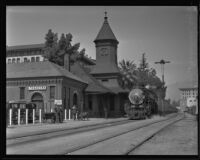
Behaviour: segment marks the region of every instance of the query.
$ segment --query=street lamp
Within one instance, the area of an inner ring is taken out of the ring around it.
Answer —
[[[170,63],[170,61],[166,61],[162,59],[158,62],[155,62],[155,64],[161,64],[162,80],[162,86],[164,89],[164,66],[166,63]],[[164,99],[165,98],[161,99],[162,107],[162,113],[164,116]]]

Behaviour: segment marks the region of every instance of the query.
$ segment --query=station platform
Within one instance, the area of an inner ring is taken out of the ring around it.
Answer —
[[[83,127],[91,125],[106,123],[117,121],[122,121],[127,119],[129,118],[107,118],[109,119],[101,118],[89,118],[89,120],[67,120],[62,123],[45,123],[27,124],[29,125],[24,124],[20,125],[16,125],[8,126],[6,130],[6,138],[9,139],[15,138],[18,137],[27,136],[36,134],[41,133],[41,134],[44,133],[50,132],[63,129],[70,129]]]

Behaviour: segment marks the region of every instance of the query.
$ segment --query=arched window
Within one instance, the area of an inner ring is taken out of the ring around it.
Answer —
[[[31,62],[35,62],[35,57],[31,57]]]

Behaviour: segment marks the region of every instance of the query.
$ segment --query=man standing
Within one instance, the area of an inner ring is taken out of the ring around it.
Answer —
[[[55,122],[58,123],[59,121],[59,109],[57,105],[55,107],[55,115],[56,119]]]
[[[59,106],[59,123],[62,123],[63,121],[63,113],[62,106]]]
[[[72,108],[73,119],[75,120],[76,119],[76,115],[77,109],[75,103]]]

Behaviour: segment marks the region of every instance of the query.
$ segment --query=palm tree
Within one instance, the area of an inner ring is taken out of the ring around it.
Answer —
[[[120,70],[125,71],[132,71],[136,69],[136,66],[133,61],[127,60],[126,62],[124,59],[120,62],[119,63],[120,67],[119,65],[120,69]]]
[[[135,74],[136,68],[136,66],[133,61],[128,60],[126,61],[123,59],[120,63],[119,61],[120,76],[118,80],[120,85],[122,88],[126,88],[130,90],[131,90],[134,84],[136,84],[137,80],[137,78]]]

